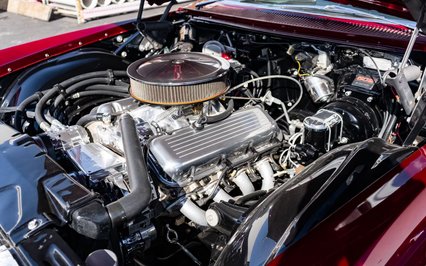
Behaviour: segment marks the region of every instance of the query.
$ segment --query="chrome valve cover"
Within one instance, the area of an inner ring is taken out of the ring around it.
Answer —
[[[282,137],[281,132],[275,122],[263,109],[257,107],[253,107],[248,109],[243,109],[235,112],[226,119],[213,124],[207,124],[202,130],[198,130],[191,127],[186,127],[175,131],[170,135],[166,135],[155,138],[150,145],[150,151],[156,162],[162,169],[165,173],[181,186],[185,185],[192,181],[197,180],[220,171],[227,165],[236,166],[244,163],[256,156],[272,149],[280,144]]]

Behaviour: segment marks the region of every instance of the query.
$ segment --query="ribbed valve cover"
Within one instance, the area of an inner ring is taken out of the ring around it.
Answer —
[[[129,66],[127,71],[130,78],[130,94],[137,100],[148,103],[162,105],[178,105],[191,104],[206,101],[217,97],[225,93],[228,87],[227,73],[231,65],[224,59],[215,57],[201,53],[172,53],[154,56],[136,61]]]

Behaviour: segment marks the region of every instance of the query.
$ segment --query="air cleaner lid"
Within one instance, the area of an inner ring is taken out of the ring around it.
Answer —
[[[147,84],[166,85],[172,86],[175,85],[186,85],[197,84],[211,81],[225,75],[230,67],[230,64],[226,60],[201,53],[172,53],[154,56],[149,58],[142,59],[135,62],[130,65],[127,71],[130,78]]]

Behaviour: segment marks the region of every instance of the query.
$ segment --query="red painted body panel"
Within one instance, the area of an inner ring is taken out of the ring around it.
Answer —
[[[426,234],[426,147],[422,147],[402,162],[399,167],[392,170],[385,176],[372,185],[317,226],[304,238],[286,250],[270,263],[269,266],[282,265],[426,265]]]
[[[0,77],[35,64],[42,61],[46,60],[51,57],[56,56],[105,39],[124,33],[133,28],[132,21],[128,21],[120,23],[109,24],[91,28],[63,34],[32,42],[0,50]]]
[[[407,174],[411,176],[411,182],[413,187],[417,187],[419,193],[409,194],[409,190],[405,189],[402,193],[406,194],[406,198],[410,198],[414,196],[414,198],[398,216],[388,229],[384,233],[368,250],[358,262],[358,265],[426,265],[426,235],[425,236],[426,223],[426,148],[424,147],[404,161],[401,166]]]

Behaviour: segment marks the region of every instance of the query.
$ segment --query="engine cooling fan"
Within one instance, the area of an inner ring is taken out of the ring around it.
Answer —
[[[226,60],[201,53],[189,52],[191,53],[173,53],[154,56],[136,61],[129,66],[127,71],[130,78],[130,94],[136,99],[143,102],[160,105],[181,105],[198,103],[213,99],[225,93],[228,88],[228,80],[227,76],[230,66]]]

